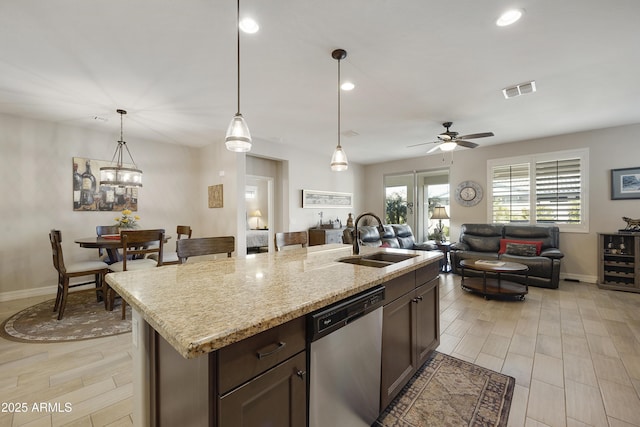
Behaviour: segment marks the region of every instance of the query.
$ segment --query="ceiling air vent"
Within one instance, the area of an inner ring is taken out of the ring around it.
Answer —
[[[505,88],[501,91],[506,99],[515,97],[526,94],[532,93],[536,91],[536,84],[534,80],[529,82],[523,83],[510,87]]]

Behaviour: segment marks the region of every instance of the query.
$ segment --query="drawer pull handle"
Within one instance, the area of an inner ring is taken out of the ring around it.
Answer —
[[[423,300],[423,297],[421,296],[419,296],[412,299],[413,302],[417,303]]]
[[[305,374],[306,376],[306,371],[298,370],[296,373],[296,375],[300,377],[302,379],[304,379]]]
[[[270,356],[280,351],[286,346],[286,342],[280,342],[274,345],[276,346],[273,350],[269,351],[264,351],[264,349],[258,350],[257,354],[257,358],[260,359]]]

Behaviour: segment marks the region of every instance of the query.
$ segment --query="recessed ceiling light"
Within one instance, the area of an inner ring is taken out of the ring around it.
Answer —
[[[355,86],[352,82],[347,81],[343,83],[342,82],[341,89],[345,91],[349,91],[353,90]]]
[[[513,9],[505,12],[500,16],[496,22],[496,26],[507,26],[512,24],[518,21],[522,16],[524,11],[521,9]]]
[[[242,31],[246,33],[252,34],[257,32],[259,30],[259,26],[256,21],[251,18],[246,17],[248,18],[243,18],[240,22],[239,26]]]

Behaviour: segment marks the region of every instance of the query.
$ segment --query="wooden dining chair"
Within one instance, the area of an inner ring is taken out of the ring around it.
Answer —
[[[96,233],[97,237],[101,237],[105,235],[117,235],[121,232],[119,226],[115,225],[105,225],[101,226],[96,226]],[[105,250],[102,248],[98,248],[99,256],[103,260],[105,256]]]
[[[297,232],[283,232],[275,234],[275,246],[277,251],[281,251],[283,247],[287,246],[300,245],[302,247],[306,247],[308,242],[307,233],[306,231],[301,231]]]
[[[225,253],[227,253],[227,257],[231,257],[232,253],[235,249],[235,236],[223,236],[221,237],[212,237],[185,239],[177,241],[177,255],[181,264],[185,263],[189,257]]]
[[[174,251],[164,251],[163,256],[163,260],[162,265],[180,264],[180,261],[177,254],[177,249]],[[192,230],[190,226],[178,225],[176,231],[177,235],[176,248],[177,248],[177,242],[183,238],[190,239],[192,235]],[[147,257],[152,259],[157,260],[157,254],[151,254]]]
[[[69,291],[73,288],[90,284],[94,284],[102,293],[106,308],[107,301],[106,296],[106,284],[104,277],[108,271],[108,265],[101,261],[82,261],[65,264],[61,243],[62,243],[61,231],[53,229],[49,234],[53,258],[53,263],[58,275],[58,289],[53,311],[58,313],[57,320],[62,319],[67,302]],[[94,276],[94,280],[78,283],[70,284],[70,279],[84,276]],[[95,288],[87,288],[75,292],[96,292]]]
[[[111,272],[116,272],[138,270],[152,268],[163,265],[163,248],[165,237],[165,229],[152,229],[150,230],[121,230],[120,236],[122,247],[122,261],[117,262],[107,266]],[[107,285],[108,309],[113,311],[113,307],[116,293],[111,287]],[[122,298],[122,318],[125,319],[126,315],[126,302]],[[157,260],[149,259],[146,255],[157,253]]]

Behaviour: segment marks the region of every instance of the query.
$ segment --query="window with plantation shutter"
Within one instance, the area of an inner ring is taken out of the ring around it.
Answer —
[[[493,167],[492,174],[493,178],[492,185],[492,215],[494,223],[529,222],[530,204],[530,184],[529,163],[503,165]]]
[[[535,186],[536,198],[536,218],[538,223],[573,224],[579,224],[581,220],[581,171],[579,158],[562,160],[536,162]]]
[[[588,195],[585,184],[588,177],[588,149],[575,150],[526,156],[514,158],[488,160],[487,169],[489,195],[488,199],[491,203],[488,214],[494,223],[513,223],[554,224],[559,226],[562,231],[588,231]]]

